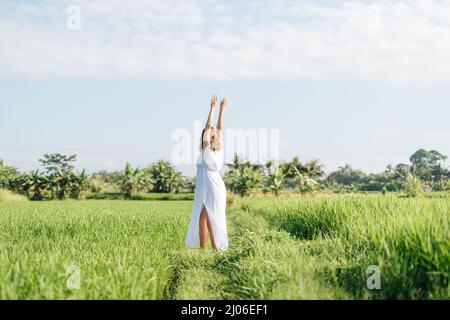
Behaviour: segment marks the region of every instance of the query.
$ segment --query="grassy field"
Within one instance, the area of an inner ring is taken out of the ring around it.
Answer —
[[[211,251],[187,250],[182,246],[188,224],[192,201],[123,201],[117,200],[48,202],[0,203],[0,299],[356,299],[426,299],[449,298],[450,254],[450,197],[409,199],[392,196],[367,195],[292,197],[273,198],[269,197],[238,199],[228,208],[231,247],[225,254],[216,254]],[[67,290],[67,268],[71,265],[79,266],[81,273],[81,290]],[[381,290],[367,290],[367,268],[372,265],[379,266],[381,273]]]
[[[72,201],[56,202],[0,204],[0,242],[2,249],[0,253],[0,299],[162,299],[173,276],[171,252],[183,249],[182,240],[191,202],[160,202],[108,201]],[[69,265],[80,266],[82,289],[71,291],[66,289],[67,276],[66,271]]]
[[[165,201],[186,200],[194,200],[194,193],[137,193],[133,194],[129,200],[150,201]],[[124,200],[124,197],[122,193],[101,193],[99,194],[88,194],[86,198],[89,200]]]

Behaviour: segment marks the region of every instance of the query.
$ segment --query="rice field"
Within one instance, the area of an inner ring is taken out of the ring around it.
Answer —
[[[0,299],[448,299],[450,270],[450,197],[409,199],[396,196],[366,195],[341,196],[236,198],[229,206],[230,250],[223,254],[206,251],[185,249],[183,242],[189,219],[192,201],[135,201],[107,200],[0,203]],[[367,285],[368,269],[372,266],[378,267],[381,287],[370,291]],[[74,269],[79,276],[79,288],[71,287]]]
[[[0,299],[163,299],[173,271],[171,259],[172,251],[182,250],[184,246],[181,242],[190,207],[190,202],[159,202],[153,203],[128,201],[72,201],[58,202],[0,204]],[[81,290],[67,290],[67,283],[71,266],[78,266],[80,271]]]

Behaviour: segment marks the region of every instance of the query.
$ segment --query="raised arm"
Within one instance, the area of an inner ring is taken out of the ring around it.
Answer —
[[[202,136],[202,149],[209,145],[211,139],[211,135],[212,119],[214,115],[215,109],[217,102],[217,96],[213,95],[211,99],[211,104],[209,113],[208,117]]]
[[[215,109],[217,102],[217,96],[215,95],[213,95],[211,99],[211,105],[210,110],[207,121],[205,127],[206,131],[207,130],[211,129],[212,125],[212,119],[214,115]]]
[[[217,124],[217,130],[222,130],[223,121],[223,117],[224,109],[228,106],[229,102],[229,99],[227,98],[225,98],[221,101],[220,106],[220,111]]]

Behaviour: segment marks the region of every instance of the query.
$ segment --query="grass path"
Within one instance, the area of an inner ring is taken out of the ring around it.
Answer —
[[[314,257],[302,254],[302,244],[290,236],[287,232],[270,227],[267,222],[262,216],[245,211],[238,207],[234,207],[228,210],[229,232],[231,241],[229,250],[222,254],[217,254],[211,251],[191,250],[183,250],[178,252],[172,257],[174,262],[174,278],[167,292],[166,299],[312,299],[343,298],[346,294],[340,294],[315,280],[315,261]]]

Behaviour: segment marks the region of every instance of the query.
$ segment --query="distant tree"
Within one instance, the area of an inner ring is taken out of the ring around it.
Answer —
[[[71,198],[78,200],[81,196],[81,193],[88,188],[89,184],[89,177],[85,170],[82,170],[82,171],[78,173],[73,173],[73,171],[70,175],[70,185],[69,187]]]
[[[416,197],[422,193],[423,193],[423,189],[422,184],[420,178],[411,174],[407,177],[405,184],[404,189],[404,192],[405,190],[407,196],[410,197]]]
[[[53,174],[51,173],[66,172],[71,172],[74,168],[72,164],[76,161],[77,155],[64,155],[56,153],[57,154],[45,154],[42,159],[39,160],[45,169],[47,173]]]
[[[431,150],[419,149],[410,158],[412,165],[412,174],[419,177],[427,185],[433,181],[438,181],[447,177],[448,171],[444,166],[444,162],[447,160],[447,156],[444,155],[435,150]]]
[[[29,175],[25,174],[17,174],[10,180],[9,185],[10,190],[14,192],[24,196],[29,197],[29,193],[32,185]]]
[[[160,193],[168,193],[179,192],[183,184],[182,178],[182,174],[177,170],[168,162],[160,160],[151,166],[146,170],[149,174],[152,184],[151,192]]]
[[[288,179],[292,179],[297,177],[297,171],[302,172],[300,173],[305,173],[306,169],[302,164],[299,158],[300,157],[295,157],[289,162],[282,162],[280,166],[283,172],[284,176]]]
[[[251,167],[246,166],[241,170],[237,174],[233,182],[233,189],[237,191],[237,193],[243,196],[249,195],[261,189],[263,182],[262,175],[258,171]]]
[[[56,174],[47,174],[46,178],[47,180],[47,184],[46,188],[50,193],[50,198],[51,200],[55,199],[55,193],[59,186],[58,175]]]
[[[387,166],[386,173],[387,173],[394,179],[398,181],[403,181],[408,177],[411,172],[411,166],[407,164],[403,164],[401,163],[399,164],[398,164],[394,167],[390,165]]]
[[[105,171],[102,171],[91,174],[91,179],[93,179],[94,183],[103,190],[107,190],[111,192],[118,190],[122,180],[123,176],[123,172],[118,171],[110,172]]]
[[[3,160],[0,159],[0,188],[3,188],[8,189],[12,186],[10,184],[13,178],[18,175],[17,169],[13,167],[5,165],[3,161]]]
[[[304,163],[300,161],[299,157],[295,157],[289,162],[283,162],[280,167],[283,171],[283,173],[287,179],[297,179],[299,174],[299,173],[311,179],[316,180],[321,179],[325,174],[323,167],[318,160],[311,160]]]
[[[106,183],[100,176],[96,176],[92,175],[89,180],[89,191],[97,195],[105,191],[105,187]]]
[[[194,191],[195,193],[196,183],[196,178],[194,177],[183,177],[182,180],[182,186],[185,191],[193,193]]]
[[[354,170],[350,164],[345,164],[344,166],[340,167],[337,171],[330,173],[328,177],[327,176],[327,181],[334,183],[345,185],[355,185],[363,183],[366,175],[363,171],[359,170]]]
[[[30,184],[30,188],[32,193],[32,200],[42,200],[43,198],[42,192],[44,191],[47,186],[48,182],[47,178],[40,173],[39,170],[34,170],[36,171],[32,171],[29,175]]]
[[[132,167],[128,162],[125,167],[120,186],[125,198],[127,199],[131,198],[132,193],[141,191],[146,182],[146,172],[138,168],[134,169]]]
[[[320,179],[325,176],[325,173],[323,169],[323,165],[320,164],[318,160],[313,160],[306,162],[304,165],[306,173],[308,177],[314,180],[316,180]]]
[[[284,176],[283,170],[281,168],[277,168],[276,170],[267,177],[267,184],[266,186],[268,190],[272,191],[275,195],[275,196],[279,196],[280,191],[284,188],[285,185]]]
[[[242,170],[245,168],[249,168],[254,171],[258,172],[262,175],[269,171],[267,165],[271,165],[272,161],[268,161],[265,165],[258,163],[251,163],[251,162],[247,160],[247,161],[242,158],[236,154],[235,155],[232,162],[227,164],[226,165],[230,171],[237,170]]]
[[[54,197],[55,191],[57,196],[60,200],[64,199],[66,195],[69,191],[71,184],[71,177],[74,167],[72,163],[76,161],[76,155],[69,155],[69,156],[56,153],[57,154],[45,154],[42,159],[39,160],[42,164],[44,168],[47,175],[48,185],[49,190],[50,188],[52,200]]]
[[[271,164],[266,163],[266,165],[258,164],[253,164],[249,161],[245,161],[240,157],[236,154],[234,157],[232,162],[227,164],[228,170],[224,177],[225,183],[230,190],[234,193],[243,196],[248,195],[261,189],[264,183],[263,176],[268,173],[272,168],[266,167]]]
[[[319,186],[318,182],[313,179],[309,177],[307,173],[299,171],[296,167],[295,170],[297,175],[295,181],[296,181],[298,190],[303,194],[309,192],[317,190]]]
[[[434,191],[440,192],[443,191],[450,191],[450,179],[442,179],[431,183],[431,190]]]
[[[71,185],[72,179],[72,172],[60,172],[58,173],[50,176],[53,178],[52,185],[56,186],[56,195],[59,200],[64,200],[66,197],[70,192]]]
[[[261,189],[263,185],[262,166],[258,165],[253,165],[248,162],[243,162],[237,155],[234,159],[233,163],[226,165],[231,169],[225,173],[224,179],[227,186],[233,193],[238,194],[242,196],[248,195]]]

